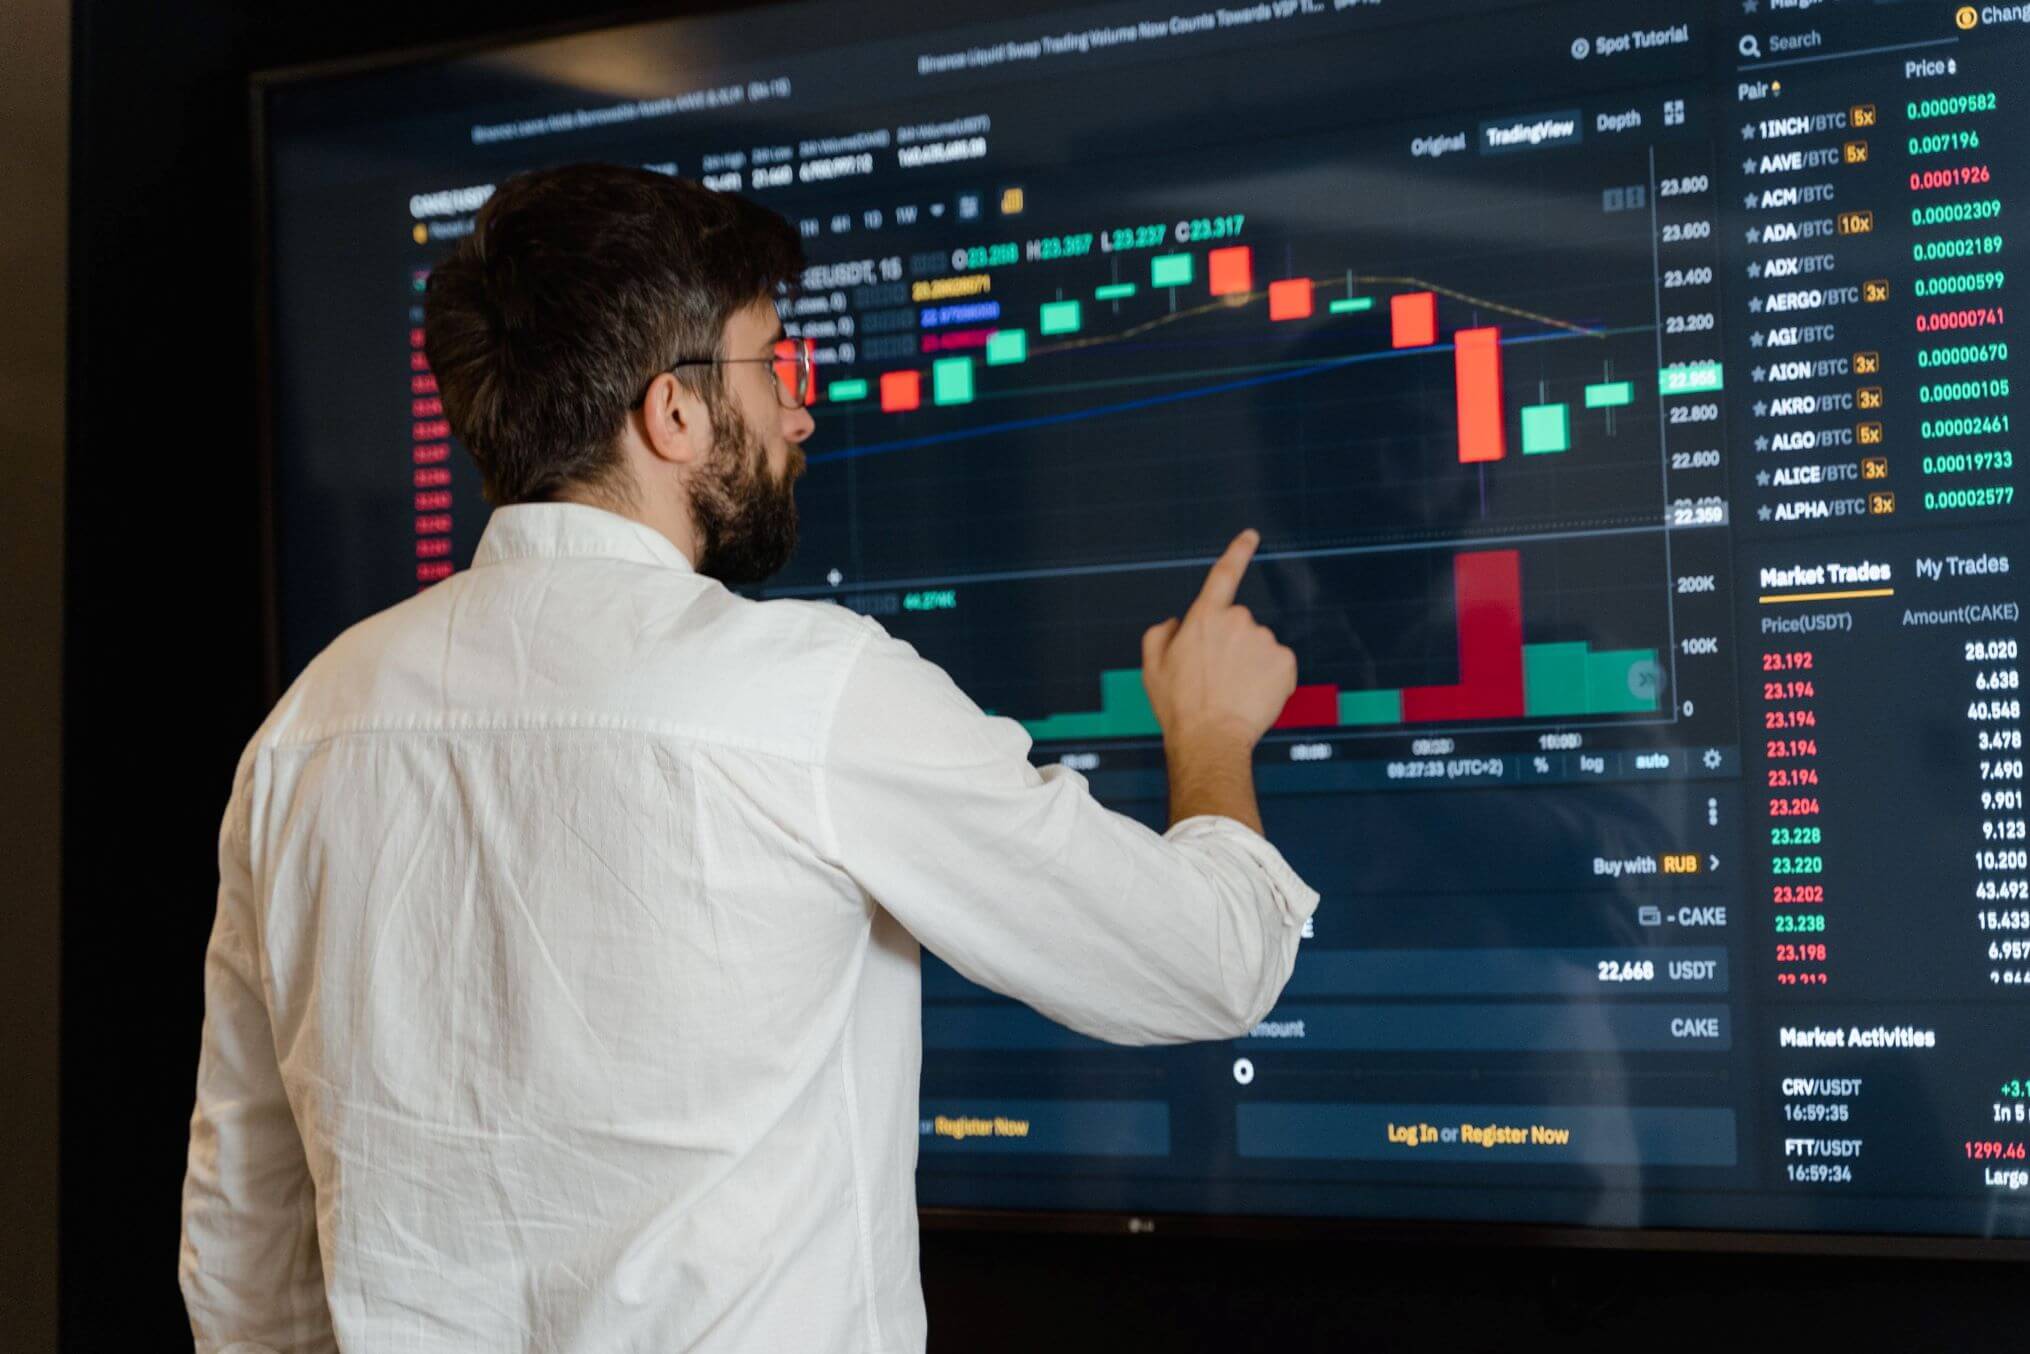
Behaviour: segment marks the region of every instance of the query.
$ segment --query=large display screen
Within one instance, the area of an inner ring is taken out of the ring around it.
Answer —
[[[1299,654],[1300,686],[1256,756],[1267,832],[1323,897],[1279,1007],[1235,1042],[1137,1051],[1088,1042],[926,960],[919,1190],[925,1205],[1101,1214],[1445,1220],[1730,1231],[2015,1237],[2030,1231],[2030,878],[2019,583],[2027,552],[2013,456],[2009,241],[2030,211],[2029,7],[1907,3],[1469,3],[1465,0],[1135,0],[1102,6],[805,5],[647,24],[264,88],[278,647],[286,678],[345,626],[463,567],[487,516],[420,347],[425,279],[499,181],[521,168],[590,158],[641,165],[754,197],[799,224],[811,264],[785,321],[818,344],[821,382],[796,562],[757,595],[826,599],[878,618],[1120,811],[1163,825],[1161,740],[1137,671],[1141,630],[1187,603],[1217,550],[1244,525],[1265,536],[1240,598]]]

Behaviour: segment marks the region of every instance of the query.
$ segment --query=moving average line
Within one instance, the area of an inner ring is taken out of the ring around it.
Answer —
[[[1314,291],[1321,287],[1351,283],[1396,285],[1406,290],[1434,292],[1485,310],[1532,321],[1580,335],[1600,336],[1603,331],[1470,294],[1414,276],[1348,274],[1329,279],[1307,279]],[[1065,341],[1032,349],[1031,356],[1052,355],[1134,338],[1171,322],[1226,309],[1236,309],[1268,296],[1266,289],[1223,296],[1205,304],[1165,314],[1114,333]]]
[[[1067,412],[1009,420],[962,429],[809,454],[806,459],[811,465],[857,458],[1090,419],[1222,394],[1306,377],[1352,365],[1394,358],[1418,356],[1451,349],[1452,344],[1436,344],[1415,348],[1379,350],[1349,355],[1286,371]],[[1603,330],[1571,329],[1553,333],[1521,336],[1503,341],[1508,345],[1601,337]]]

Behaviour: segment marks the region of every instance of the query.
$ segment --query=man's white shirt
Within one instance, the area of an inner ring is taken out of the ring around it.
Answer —
[[[940,670],[869,620],[833,604],[748,600],[697,574],[674,544],[644,525],[587,506],[540,503],[495,511],[471,569],[345,632],[291,686],[242,756],[219,839],[220,889],[205,973],[206,1015],[185,1190],[180,1275],[199,1350],[776,1352],[890,1354],[924,1348],[914,1195],[920,1050],[919,942],[974,980],[1085,1034],[1124,1044],[1235,1037],[1264,1016],[1282,989],[1316,897],[1263,838],[1227,818],[1195,817],[1160,835],[1097,804],[1076,772],[1031,766],[1021,725],[985,715]]]

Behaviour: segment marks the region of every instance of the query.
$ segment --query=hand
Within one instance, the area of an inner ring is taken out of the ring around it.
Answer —
[[[1296,656],[1233,599],[1261,537],[1251,528],[1236,537],[1210,571],[1199,594],[1181,621],[1174,617],[1150,628],[1143,637],[1143,677],[1153,708],[1169,742],[1244,752],[1252,748],[1278,717],[1296,686]]]

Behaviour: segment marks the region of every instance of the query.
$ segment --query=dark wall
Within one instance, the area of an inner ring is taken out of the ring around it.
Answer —
[[[6,323],[0,323],[0,472],[9,502],[5,529],[0,535],[0,734],[6,772],[0,776],[0,855],[8,874],[0,896],[0,1174],[0,1348],[32,1350],[53,1344],[56,1318],[57,1120],[57,947],[59,912],[59,768],[64,348],[63,319],[70,0],[10,0],[0,8],[0,165],[7,166],[7,205],[0,208],[0,294],[7,297]]]
[[[247,73],[259,67],[327,59],[572,18],[584,8],[557,0],[455,0],[403,8],[75,0],[64,840],[61,1249],[65,1349],[125,1351],[188,1347],[175,1276],[178,1200],[200,1014],[200,959],[211,916],[216,826],[237,753],[261,716]],[[1278,1244],[929,1233],[923,1252],[935,1347],[986,1351],[1166,1346],[1173,1349],[1505,1347],[1544,1332],[1575,1346],[1634,1340],[1670,1348],[1694,1330],[1846,1340],[1869,1349],[1892,1337],[1933,1348],[1977,1346],[2012,1328],[2015,1270],[1934,1264],[1441,1248],[1316,1242]]]

